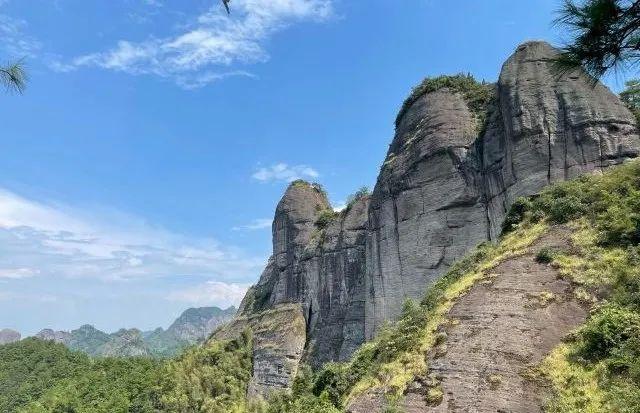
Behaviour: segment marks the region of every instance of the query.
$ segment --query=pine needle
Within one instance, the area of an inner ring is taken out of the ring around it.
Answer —
[[[22,60],[16,62],[10,63],[5,66],[0,66],[0,85],[4,87],[8,93],[17,93],[21,94],[25,91],[28,79],[28,77]]]

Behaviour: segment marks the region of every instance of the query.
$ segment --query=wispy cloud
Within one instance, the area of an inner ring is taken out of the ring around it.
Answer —
[[[36,269],[23,267],[21,268],[0,268],[0,279],[4,278],[7,279],[19,279],[32,277],[40,273],[40,271]]]
[[[210,281],[203,284],[170,293],[166,298],[172,301],[178,301],[186,303],[193,306],[204,306],[214,304],[223,307],[227,307],[233,305],[238,306],[251,284],[243,284],[225,283],[214,281]]]
[[[150,6],[157,7],[162,7],[163,5],[163,3],[159,0],[142,0],[143,3]]]
[[[0,302],[6,301],[10,301],[24,303],[31,303],[35,302],[44,303],[57,303],[62,299],[54,294],[23,292],[16,292],[2,291],[0,294]]]
[[[233,227],[232,229],[235,231],[251,231],[264,229],[271,228],[272,224],[272,219],[263,218],[261,219],[256,219],[248,224]]]
[[[88,213],[85,208],[74,208],[54,203],[39,202],[26,199],[8,191],[0,190],[0,278],[51,277],[88,277],[109,280],[123,280],[142,277],[166,277],[188,275],[205,276],[210,279],[229,281],[252,279],[260,270],[264,262],[263,257],[250,257],[238,248],[222,245],[214,239],[188,237],[153,226],[138,218],[117,212],[98,208]]]
[[[297,179],[304,179],[302,178],[314,179],[319,177],[319,173],[311,167],[306,165],[295,165],[291,166],[285,163],[280,163],[267,167],[262,167],[252,174],[252,178],[262,182],[280,181],[291,182]]]
[[[200,87],[225,77],[236,75],[247,75],[246,71],[235,70],[231,67],[238,64],[249,64],[266,61],[269,56],[263,45],[273,34],[296,22],[325,20],[332,15],[332,0],[234,0],[232,17],[227,16],[217,1],[209,11],[199,16],[181,33],[167,37],[150,37],[142,41],[120,40],[115,47],[105,51],[79,56],[68,62],[56,62],[51,67],[60,71],[69,71],[84,67],[97,67],[136,75],[149,74],[172,79],[181,86],[188,88]]]
[[[38,40],[26,33],[27,22],[22,19],[12,17],[0,12],[0,48],[12,59],[17,59],[27,57],[34,57],[41,48],[41,44]],[[9,1],[4,0],[0,0],[0,9]]]

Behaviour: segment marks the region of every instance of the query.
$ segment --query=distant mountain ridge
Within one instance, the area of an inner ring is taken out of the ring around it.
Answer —
[[[180,352],[184,348],[205,340],[215,329],[229,320],[236,314],[236,308],[232,306],[224,310],[217,307],[188,308],[165,330],[160,327],[154,330],[144,332],[136,328],[128,329],[121,329],[116,332],[109,334],[97,329],[91,325],[84,325],[77,329],[70,331],[55,331],[51,329],[44,329],[35,335],[36,338],[53,341],[64,344],[71,349],[81,351],[91,356],[125,357],[142,356],[156,356],[165,357],[172,356]]]

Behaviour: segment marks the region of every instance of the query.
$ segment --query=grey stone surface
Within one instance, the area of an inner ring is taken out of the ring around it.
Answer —
[[[34,337],[47,341],[53,341],[57,343],[68,344],[71,340],[71,333],[64,331],[55,331],[51,329],[44,329],[37,333]]]
[[[316,222],[323,211],[333,211],[323,191],[303,181],[291,184],[277,207],[273,227],[273,254],[259,281],[246,296],[240,308],[240,314],[246,315],[284,303],[300,303],[306,319],[309,340],[306,353],[308,362],[315,365],[331,360],[344,360],[364,341],[364,278],[366,221],[368,205],[368,198],[357,199],[347,210],[335,214],[325,228],[317,227]]]
[[[250,329],[253,333],[253,367],[252,378],[248,387],[248,396],[251,398],[268,397],[270,392],[285,389],[290,385],[297,373],[306,343],[306,321],[300,304],[279,304],[269,309],[253,314],[237,316],[224,328],[215,332],[212,339],[229,339],[239,336],[243,331]]]
[[[601,84],[594,84],[581,71],[562,75],[555,70],[553,59],[557,52],[548,43],[529,42],[519,46],[504,65],[496,86],[496,100],[490,105],[485,134],[478,135],[473,128],[470,114],[461,95],[442,90],[424,95],[413,104],[401,120],[372,197],[367,238],[365,331],[367,340],[373,337],[384,321],[397,318],[405,298],[418,299],[453,263],[482,241],[497,239],[506,213],[517,197],[535,194],[548,184],[603,169],[637,156],[640,145],[634,118],[617,97]]]
[[[400,120],[372,195],[360,200],[348,211],[334,218],[325,229],[319,230],[315,223],[322,211],[331,208],[323,192],[307,183],[292,183],[277,207],[273,227],[273,254],[258,283],[250,289],[241,306],[240,316],[248,317],[285,303],[299,303],[306,322],[304,359],[315,365],[331,360],[345,360],[363,341],[373,338],[385,321],[397,319],[406,298],[420,299],[427,288],[440,278],[454,262],[480,243],[497,238],[507,210],[517,197],[535,194],[548,184],[603,169],[637,156],[640,143],[634,118],[617,97],[601,84],[593,84],[583,73],[556,74],[552,60],[557,52],[545,42],[529,42],[520,46],[504,65],[495,89],[495,97],[489,105],[486,125],[481,128],[462,95],[445,88],[423,95],[412,104]]]
[[[398,410],[404,413],[421,413],[432,412],[447,413],[460,412],[489,413],[502,412],[541,413],[549,389],[538,381],[530,379],[530,373],[566,335],[584,322],[589,311],[577,301],[572,284],[560,276],[552,266],[535,262],[536,254],[544,248],[565,249],[571,244],[571,230],[563,227],[555,227],[532,244],[526,253],[508,258],[491,270],[491,276],[475,284],[468,293],[459,299],[447,315],[448,322],[442,324],[438,330],[444,339],[427,354],[428,372],[413,381],[398,402]],[[347,409],[349,413],[384,413],[389,402],[381,388],[361,393],[354,398]],[[428,391],[438,387],[444,396],[440,402],[429,401]]]
[[[0,345],[7,344],[19,341],[21,338],[21,336],[19,332],[9,329],[3,329],[1,330],[0,331]]]

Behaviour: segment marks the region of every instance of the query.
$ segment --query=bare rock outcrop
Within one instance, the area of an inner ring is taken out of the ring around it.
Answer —
[[[273,227],[273,254],[258,283],[250,289],[242,303],[238,314],[245,316],[286,303],[300,303],[306,322],[306,333],[308,340],[305,353],[309,362],[317,364],[332,360],[345,360],[364,340],[364,280],[366,221],[369,200],[365,197],[357,200],[341,213],[334,213],[325,194],[320,187],[301,181],[296,181],[290,185],[277,207]]]
[[[582,174],[620,163],[626,159],[636,157],[640,148],[636,120],[619,98],[600,83],[595,83],[582,72],[576,72],[560,75],[552,62],[558,52],[545,42],[529,42],[520,46],[504,65],[498,83],[498,111],[482,141],[481,162],[483,170],[488,208],[488,214],[492,240],[498,235],[505,212],[517,197],[536,193],[544,186],[554,182],[570,179]]]
[[[20,341],[22,335],[18,332],[10,329],[3,329],[1,330],[0,331],[0,345],[13,343],[14,342]]]
[[[289,304],[298,305],[305,322],[304,350],[298,359],[317,365],[332,360],[345,360],[363,342],[374,337],[384,322],[396,319],[406,298],[418,299],[454,262],[480,243],[497,239],[507,211],[517,197],[535,194],[546,185],[603,169],[637,156],[640,146],[635,119],[615,95],[601,84],[596,84],[581,71],[560,75],[554,69],[553,58],[558,52],[545,42],[529,42],[521,45],[503,66],[498,82],[487,87],[493,89],[493,99],[483,108],[472,107],[463,92],[441,87],[416,97],[403,110],[397,123],[396,131],[372,195],[360,199],[344,212],[332,216],[330,204],[320,187],[301,182],[291,184],[277,207],[273,227],[273,254],[257,284],[249,290],[237,317],[247,319]],[[255,352],[263,355],[271,351],[257,342]]]
[[[497,239],[507,210],[518,197],[535,194],[548,184],[605,168],[637,156],[640,146],[635,119],[618,97],[601,84],[595,83],[582,72],[559,74],[554,65],[555,49],[545,42],[529,42],[520,46],[504,65],[495,89],[495,98],[487,108],[487,120],[484,130],[474,131],[470,111],[461,94],[445,89],[425,94],[412,104],[401,119],[371,200],[367,241],[366,301],[365,326],[367,340],[373,337],[384,321],[397,317],[406,298],[417,299],[459,258],[482,241]]]
[[[271,391],[284,389],[288,387],[297,373],[299,364],[302,357],[306,341],[306,322],[300,304],[279,304],[270,309],[254,314],[237,316],[230,324],[214,333],[213,339],[228,339],[239,336],[242,332],[248,329],[253,331],[253,367],[252,378],[248,387],[248,396],[252,398],[268,395]]]

